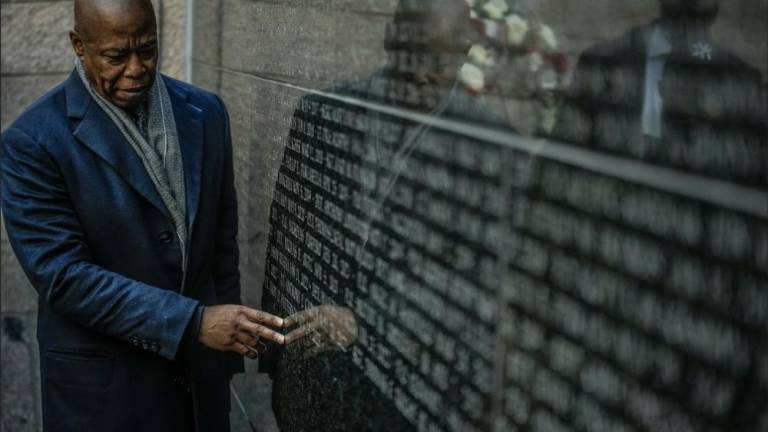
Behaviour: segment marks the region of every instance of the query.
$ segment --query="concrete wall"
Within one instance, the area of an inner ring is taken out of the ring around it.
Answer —
[[[0,68],[1,119],[0,129],[4,129],[31,103],[51,88],[65,80],[72,69],[74,58],[67,34],[73,25],[72,1],[3,0],[0,4],[1,23]],[[40,407],[38,353],[35,333],[36,323],[37,297],[19,266],[8,243],[4,227],[0,249],[2,256],[0,285],[2,289],[2,357],[0,361],[2,401],[0,405],[0,430],[11,432],[37,431],[42,428]],[[162,69],[166,74],[183,79],[185,70],[186,22],[187,4],[185,0],[154,0],[161,28],[162,50]]]

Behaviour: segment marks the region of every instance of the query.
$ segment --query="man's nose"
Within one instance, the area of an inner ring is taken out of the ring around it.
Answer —
[[[414,85],[422,86],[431,84],[431,77],[433,65],[433,59],[431,55],[423,54],[416,57],[418,58],[416,67],[412,77]]]
[[[138,55],[134,54],[129,56],[124,74],[125,78],[131,78],[138,79],[143,75],[144,71],[144,66],[141,60]]]
[[[419,86],[423,86],[429,84],[430,84],[430,79],[429,74],[427,71],[423,70],[417,70],[412,76],[413,83]]]

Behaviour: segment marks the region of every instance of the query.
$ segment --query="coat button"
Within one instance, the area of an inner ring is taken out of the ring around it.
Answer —
[[[159,238],[160,241],[165,244],[170,244],[173,240],[173,236],[171,232],[169,231],[164,231],[160,233]]]

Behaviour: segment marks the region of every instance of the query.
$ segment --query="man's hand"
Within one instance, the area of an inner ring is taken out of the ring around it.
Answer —
[[[304,353],[306,357],[312,357],[324,352],[334,350],[344,350],[358,340],[358,326],[352,311],[347,308],[329,305],[322,305],[304,310],[288,317],[284,321],[284,328],[296,327],[285,336],[285,346],[301,342],[306,350]]]
[[[251,357],[255,355],[248,347],[254,346],[260,337],[282,345],[285,337],[269,328],[283,328],[283,319],[267,313],[244,306],[236,305],[207,306],[203,313],[199,337],[199,341],[210,348],[221,351],[230,351]]]

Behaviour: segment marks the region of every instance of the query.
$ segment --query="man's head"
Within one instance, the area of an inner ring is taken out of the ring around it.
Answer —
[[[70,34],[70,39],[76,54],[82,62],[88,79],[97,92],[118,107],[130,110],[139,105],[145,98],[154,82],[158,58],[158,42],[154,10],[150,0],[75,0],[75,28]]]
[[[469,8],[464,0],[400,0],[393,22],[394,31],[389,36],[389,47],[410,55],[411,59],[408,66],[410,79],[420,85],[435,85],[441,87],[451,85],[456,79],[459,67],[463,62],[471,43],[469,35],[471,30]]]
[[[682,19],[701,19],[714,20],[719,11],[721,0],[659,0],[661,4],[662,16]]]

